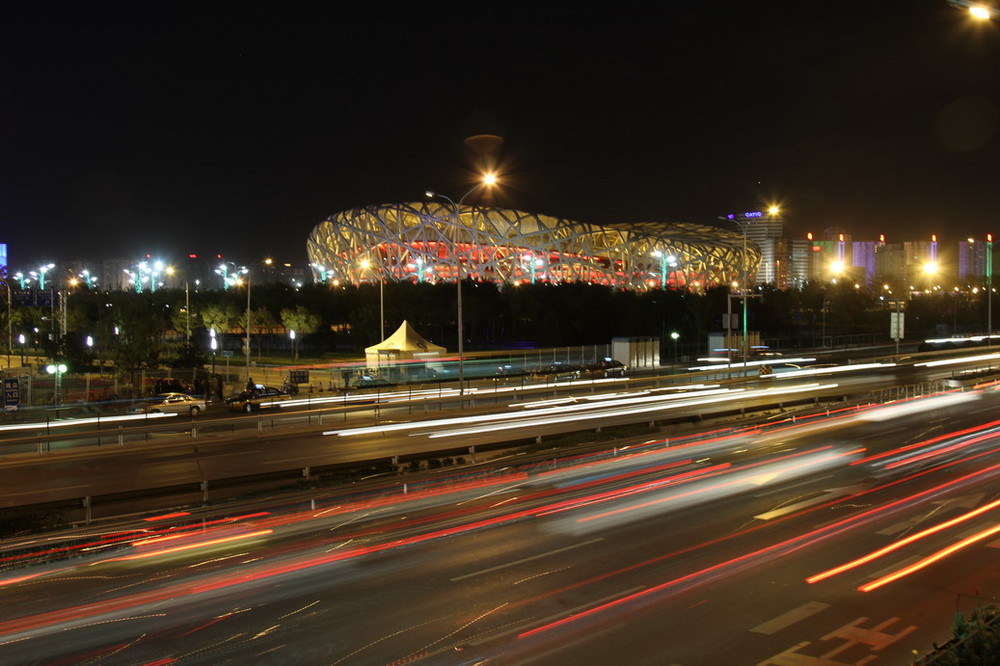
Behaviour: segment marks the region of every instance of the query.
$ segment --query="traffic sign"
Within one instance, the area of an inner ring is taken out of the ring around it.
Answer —
[[[905,313],[899,312],[890,312],[890,339],[897,340],[903,339],[905,336]]]
[[[20,386],[18,378],[5,378],[3,381],[4,395],[4,406],[6,412],[17,411],[20,403]]]

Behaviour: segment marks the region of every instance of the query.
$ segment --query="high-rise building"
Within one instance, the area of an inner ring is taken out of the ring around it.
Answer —
[[[971,237],[964,241],[959,242],[957,255],[958,261],[958,271],[957,275],[959,282],[969,286],[977,286],[985,282],[987,262],[986,258],[988,245],[986,241],[978,241]]]
[[[756,277],[757,285],[767,284],[778,285],[779,281],[778,277],[781,261],[788,262],[788,255],[786,247],[782,242],[784,238],[784,224],[780,213],[770,213],[766,211],[748,211],[731,217],[745,231],[747,240],[757,245],[761,253],[761,258]]]

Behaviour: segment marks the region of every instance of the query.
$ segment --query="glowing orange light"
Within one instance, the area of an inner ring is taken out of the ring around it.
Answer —
[[[271,534],[274,530],[266,529],[244,534],[212,539],[165,549],[131,555],[112,559],[111,561],[120,561],[141,559],[180,552],[199,548],[227,543],[239,540]],[[166,540],[173,537],[168,537],[161,540]]]
[[[150,522],[168,519],[173,518],[181,517],[190,515],[190,512],[177,512],[173,513],[157,516],[149,517],[142,519],[145,521]]]
[[[815,583],[871,561],[920,539],[933,534],[970,519],[1000,505],[1000,499],[952,519],[917,533],[872,552],[867,555],[829,570],[819,573],[805,580],[809,583]]]
[[[976,542],[1000,532],[1000,525],[996,525],[990,528],[977,533],[912,564],[857,588],[860,591],[867,592],[878,588],[922,569]]]

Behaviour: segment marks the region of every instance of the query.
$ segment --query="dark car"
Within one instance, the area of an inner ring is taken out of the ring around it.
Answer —
[[[563,381],[577,379],[581,377],[583,369],[577,366],[566,363],[556,362],[543,367],[533,374],[538,377],[553,381]]]
[[[289,393],[278,388],[260,385],[253,391],[243,391],[226,399],[225,404],[229,410],[249,413],[268,408],[279,408],[283,402],[292,398]]]
[[[623,363],[609,357],[607,357],[596,363],[587,367],[587,374],[592,377],[600,377],[604,378],[613,377],[621,377],[625,375],[627,368]]]
[[[493,374],[494,378],[520,377],[529,374],[524,368],[507,364],[499,366]]]

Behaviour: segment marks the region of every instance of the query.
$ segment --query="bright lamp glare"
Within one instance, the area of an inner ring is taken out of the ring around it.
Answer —
[[[979,20],[989,20],[991,16],[989,9],[983,6],[979,5],[969,6],[969,12],[972,17]]]

